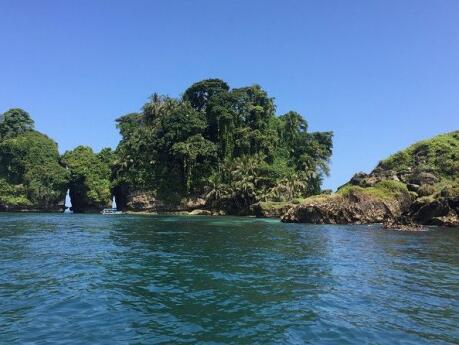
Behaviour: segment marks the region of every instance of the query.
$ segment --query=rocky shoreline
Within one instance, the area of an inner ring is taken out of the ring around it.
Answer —
[[[384,229],[402,231],[424,231],[428,227],[459,227],[459,219],[457,215],[459,198],[441,200],[425,205],[419,209],[416,215],[423,215],[423,223],[416,219],[408,213],[419,206],[411,204],[407,211],[394,218],[394,206],[396,215],[401,210],[403,203],[396,205],[389,203],[364,199],[347,200],[341,197],[337,197],[330,200],[313,202],[299,205],[285,204],[279,203],[275,205],[270,204],[262,206],[258,203],[251,206],[252,213],[242,217],[275,218],[286,223],[335,224],[382,224]],[[159,210],[125,210],[124,214],[152,216],[158,215],[173,216],[228,216],[227,212],[220,210],[199,209],[185,210],[171,210],[163,209]],[[45,210],[41,209],[23,209],[19,210],[0,210],[4,212],[33,213],[63,213],[60,209]],[[454,210],[449,206],[444,205],[452,203]],[[99,213],[94,211],[86,213]]]
[[[299,205],[292,207],[281,218],[283,222],[299,222],[321,224],[353,224],[384,223],[386,228],[410,228],[415,229],[423,225],[433,225],[453,227],[459,227],[459,130],[416,143],[404,150],[400,151],[380,162],[370,174],[362,172],[355,174],[350,181],[338,189],[336,193],[326,196],[312,197],[307,199]]]
[[[412,177],[405,178],[392,174],[382,174],[373,172],[370,174],[358,173],[348,183],[332,194],[327,193],[310,197],[300,201],[296,200],[291,202],[261,202],[251,205],[250,210],[243,215],[264,218],[279,218],[282,222],[291,223],[336,224],[369,224],[382,223],[386,229],[392,229],[409,231],[422,230],[422,225],[455,227],[459,227],[459,196],[455,196],[456,191],[445,187],[438,194],[419,197],[408,184],[415,180],[420,184],[418,188],[428,189],[424,186],[433,186],[437,179],[432,175],[422,173]],[[241,215],[214,208],[201,196],[165,201],[157,197],[152,191],[136,191],[124,195],[125,202],[121,207],[125,213],[139,215],[193,215],[210,216]],[[24,212],[63,212],[63,205],[58,205],[49,209],[24,208],[18,209],[4,209],[1,211]],[[88,209],[86,213],[98,213],[98,210]]]
[[[391,199],[383,200],[354,191],[346,196],[336,195],[326,198],[308,201],[303,204],[292,207],[280,218],[284,222],[308,223],[321,224],[361,224],[384,223],[386,228],[407,227],[417,227],[421,225],[432,225],[454,227],[459,226],[459,197],[442,197],[434,200],[426,199],[412,199],[408,193],[399,195]]]
[[[459,227],[459,130],[419,142],[381,161],[371,173],[358,172],[334,193],[326,193],[288,201],[259,201],[252,204],[243,202],[244,208],[223,202],[218,203],[204,195],[193,195],[185,197],[178,194],[137,189],[128,185],[120,185],[113,191],[119,209],[130,214],[168,214],[213,216],[232,215],[277,218],[286,223],[338,224],[365,224],[382,223],[386,229],[409,230],[418,230],[425,226]],[[0,211],[41,212],[54,212],[63,210],[63,204],[58,202],[44,209],[30,205],[21,207],[0,207]],[[106,204],[96,204],[82,203],[77,211],[84,212],[99,212]],[[76,198],[76,193],[70,196]]]

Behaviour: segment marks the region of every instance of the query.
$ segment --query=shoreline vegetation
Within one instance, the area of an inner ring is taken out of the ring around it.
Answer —
[[[56,142],[34,129],[34,122],[27,112],[19,108],[11,109],[0,115],[0,211],[25,211],[54,212],[64,211],[65,194],[69,190],[73,211],[77,213],[97,212],[110,206],[113,195],[119,209],[134,214],[234,215],[281,218],[282,222],[299,222],[321,224],[358,224],[383,223],[388,228],[416,229],[420,225],[459,226],[459,131],[443,134],[414,144],[380,162],[371,173],[357,173],[334,193],[321,189],[322,180],[329,172],[329,161],[332,154],[333,132],[308,132],[308,124],[301,114],[291,111],[279,116],[273,99],[258,85],[233,89],[220,79],[208,79],[192,84],[179,99],[154,94],[140,111],[119,117],[116,122],[122,138],[115,150],[107,148],[95,153],[90,147],[80,146],[60,156]]]

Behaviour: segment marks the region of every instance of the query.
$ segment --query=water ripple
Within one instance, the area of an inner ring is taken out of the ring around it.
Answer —
[[[420,233],[386,232],[378,226],[324,226],[283,224],[276,221],[243,218],[165,217],[74,215],[0,214],[0,344],[11,344],[184,344],[188,343],[217,344],[459,344],[459,231],[435,229]]]

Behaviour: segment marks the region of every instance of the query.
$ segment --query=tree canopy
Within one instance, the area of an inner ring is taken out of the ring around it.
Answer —
[[[113,159],[111,149],[103,149],[99,154],[95,154],[91,148],[86,146],[79,146],[73,150],[65,152],[62,158],[63,163],[68,169],[70,173],[69,182],[70,195],[72,202],[72,207],[75,212],[83,212],[89,210],[97,210],[110,206],[111,198],[110,165]]]
[[[12,109],[3,114],[0,124],[0,209],[4,208],[21,209],[25,208],[42,209],[56,208],[64,198],[68,180],[68,174],[61,164],[57,144],[46,136],[33,130],[33,122],[28,113],[21,109]]]
[[[58,204],[69,187],[74,211],[98,210],[110,205],[112,194],[123,194],[124,200],[130,192],[150,192],[167,202],[197,197],[206,198],[209,207],[236,213],[246,212],[252,204],[261,201],[284,201],[319,193],[323,176],[328,174],[330,157],[332,153],[332,132],[308,132],[308,124],[302,115],[294,111],[278,116],[273,98],[259,85],[231,88],[224,80],[208,79],[197,82],[185,90],[182,97],[174,98],[154,93],[139,111],[122,116],[116,120],[122,138],[116,150],[104,149],[96,154],[90,147],[80,146],[60,156],[55,143],[44,135],[35,131],[33,121],[27,112],[21,109],[10,109],[0,116],[0,208],[4,205],[44,207]]]
[[[0,115],[0,141],[9,138],[14,137],[27,131],[33,130],[34,126],[34,122],[31,118],[29,114],[25,111],[19,108],[13,108]]]
[[[191,195],[208,195],[212,202],[228,208],[246,208],[250,203],[271,198],[277,199],[306,196],[320,192],[320,186],[323,176],[328,174],[328,162],[332,152],[332,132],[309,133],[307,122],[299,113],[292,111],[276,117],[274,100],[258,85],[232,89],[223,80],[209,79],[192,84],[179,99],[154,94],[138,113],[133,113],[120,117],[117,122],[122,138],[116,150],[113,167],[114,185],[126,185],[131,190],[152,190],[166,197],[185,197]],[[285,184],[290,192],[281,194],[279,184]]]

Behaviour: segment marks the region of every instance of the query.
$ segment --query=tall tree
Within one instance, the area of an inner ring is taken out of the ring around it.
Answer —
[[[291,148],[293,148],[299,138],[301,133],[307,132],[308,125],[305,119],[298,113],[293,111],[289,111],[289,112],[281,116],[280,117],[280,134],[283,141]]]
[[[0,115],[0,140],[3,140],[12,137],[16,136],[30,130],[33,130],[34,126],[34,122],[31,118],[29,114],[25,111],[19,108],[15,108],[7,111],[4,114]]]
[[[229,88],[228,84],[222,80],[218,79],[207,79],[202,81],[195,83],[186,90],[183,96],[183,100],[190,102],[193,108],[199,111],[205,111],[209,101],[214,96],[219,94],[228,92]]]

